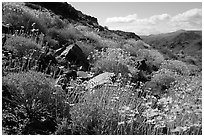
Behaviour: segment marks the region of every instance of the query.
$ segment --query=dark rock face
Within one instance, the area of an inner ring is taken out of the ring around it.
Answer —
[[[59,15],[63,18],[70,19],[80,22],[80,21],[84,21],[89,24],[91,25],[95,24],[98,25],[98,23],[97,18],[87,15],[83,14],[82,12],[77,10],[69,4],[65,2],[30,2],[33,4],[39,5],[43,7],[49,9],[47,10],[51,10],[57,15]]]
[[[139,36],[132,32],[126,32],[118,30],[110,30],[111,32],[116,34],[124,38],[125,39],[133,38],[133,39],[137,40],[141,40],[141,38]]]
[[[80,47],[76,44],[71,44],[73,45],[70,45],[64,49],[65,50],[61,53],[59,57],[63,58],[63,57],[70,62],[72,63],[70,64],[76,64],[82,66],[82,70],[87,71],[89,67],[89,63]]]

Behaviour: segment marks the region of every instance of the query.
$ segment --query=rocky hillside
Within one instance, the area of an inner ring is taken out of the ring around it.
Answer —
[[[188,62],[190,57],[191,58],[194,59],[195,63],[201,67],[202,59],[202,31],[193,31],[179,30],[175,32],[162,34],[145,36],[141,36],[144,41],[152,46],[152,47],[157,49],[165,54],[171,54],[173,57],[183,61],[187,61]],[[187,60],[185,58],[186,56]]]
[[[79,22],[87,25],[88,24],[94,27],[100,26],[99,25],[97,19],[98,18],[92,17],[88,15],[83,14],[82,12],[77,10],[69,4],[65,2],[59,3],[61,2],[55,3],[57,2],[48,2],[50,3],[44,2],[28,2],[30,3],[26,3],[26,6],[33,8],[37,7],[35,6],[37,5],[42,7],[40,8],[45,8],[49,10],[55,14],[60,16],[63,19],[67,19],[71,21]]]
[[[3,134],[14,135],[108,135],[159,135],[202,134],[202,80],[201,55],[202,44],[201,37],[201,32],[191,31],[181,31],[173,33],[157,35],[145,37],[141,37],[134,33],[117,30],[110,30],[106,27],[101,26],[96,19],[77,10],[68,3],[58,2],[2,2],[2,130]]]

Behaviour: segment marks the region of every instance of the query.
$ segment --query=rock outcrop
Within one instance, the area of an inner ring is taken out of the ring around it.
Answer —
[[[59,15],[63,18],[69,19],[69,20],[71,19],[77,22],[86,23],[90,25],[93,25],[98,26],[98,23],[97,18],[87,15],[83,14],[82,12],[77,10],[69,4],[66,2],[31,2],[32,4],[39,5],[49,10],[50,10],[57,15]]]

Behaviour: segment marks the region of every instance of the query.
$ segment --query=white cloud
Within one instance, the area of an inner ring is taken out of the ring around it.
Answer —
[[[122,23],[128,23],[136,20],[137,16],[137,14],[132,14],[134,15],[129,15],[125,17],[114,17],[108,18],[106,19],[106,23],[115,23],[113,22]]]
[[[173,25],[177,26],[181,26],[182,24],[186,24],[194,26],[200,25],[201,27],[202,23],[202,10],[200,9],[193,9],[189,10],[181,14],[175,15],[177,16],[172,17],[171,22],[172,24],[173,22]]]
[[[148,18],[139,18],[136,14],[125,16],[127,17],[119,17],[107,18],[106,23],[105,21],[106,25],[107,26],[111,29],[117,29],[125,31],[129,31],[134,32],[139,35],[147,35],[151,34],[164,33],[177,30],[180,29],[186,29],[190,30],[195,29],[201,29],[202,27],[202,10],[200,9],[192,9],[182,13],[178,14],[174,16],[172,16],[166,13],[164,14],[158,15],[154,15]]]
[[[150,17],[149,20],[150,20],[155,23],[168,20],[172,17],[171,16],[167,14],[163,14],[159,15],[155,15]]]

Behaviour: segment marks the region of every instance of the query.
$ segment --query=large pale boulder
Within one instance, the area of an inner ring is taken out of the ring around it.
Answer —
[[[98,75],[91,79],[87,82],[87,89],[92,89],[98,86],[106,84],[111,84],[112,82],[112,78],[116,75],[114,73],[106,72],[103,73]]]

